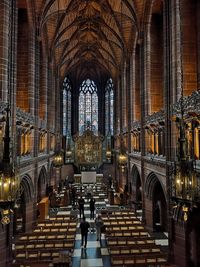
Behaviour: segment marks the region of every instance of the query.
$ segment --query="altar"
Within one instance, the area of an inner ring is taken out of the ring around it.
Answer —
[[[75,159],[74,164],[79,168],[77,169],[81,172],[91,172],[91,173],[96,171],[102,163],[102,156],[103,136],[99,135],[95,135],[93,131],[89,129],[88,129],[84,131],[82,135],[76,135],[74,136],[75,148]],[[91,178],[93,174],[88,173],[88,174],[92,180],[93,182],[95,178]],[[85,175],[83,179],[87,179],[85,177]]]
[[[84,171],[82,172],[81,173],[81,182],[84,183],[96,183],[96,172],[94,171]]]
[[[98,174],[94,171],[85,171],[78,174],[74,174],[74,178],[76,183],[101,183],[103,180],[103,174]]]

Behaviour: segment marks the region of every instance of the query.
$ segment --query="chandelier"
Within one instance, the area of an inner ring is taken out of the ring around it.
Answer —
[[[61,168],[64,162],[63,157],[63,151],[61,150],[57,150],[55,153],[54,157],[53,164],[55,168]]]
[[[119,167],[122,171],[123,172],[124,172],[127,166],[128,160],[128,158],[125,147],[123,140],[121,140],[121,147],[118,157],[118,161]]]
[[[14,206],[17,199],[17,194],[19,187],[19,177],[16,173],[16,170],[14,165],[13,162],[10,162],[10,145],[9,126],[10,128],[9,119],[9,108],[7,108],[6,111],[7,112],[5,130],[5,134],[3,139],[4,141],[3,158],[1,163],[0,164],[0,199],[1,219],[1,223],[4,224],[8,224],[10,221],[10,215],[12,214],[12,210]]]
[[[71,137],[69,133],[67,133],[66,140],[66,150],[65,155],[66,159],[66,163],[70,163],[73,162],[73,153],[71,143]]]
[[[112,153],[111,148],[111,137],[110,130],[106,138],[106,158],[107,162],[111,162]]]
[[[123,172],[127,166],[128,159],[127,154],[121,151],[118,157],[118,160],[119,166],[122,170]]]
[[[111,159],[111,153],[112,155],[111,150],[107,150],[106,153],[106,157],[107,161],[110,161]]]

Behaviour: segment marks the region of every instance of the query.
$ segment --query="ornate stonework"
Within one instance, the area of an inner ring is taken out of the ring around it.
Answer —
[[[34,125],[34,118],[31,114],[24,111],[17,107],[16,110],[16,121],[19,125],[20,123],[28,126],[33,125]]]
[[[102,140],[103,142],[102,136],[96,136],[92,131],[88,130],[87,130],[80,136],[75,136],[74,141],[75,139],[75,160],[78,165],[99,165],[101,162],[102,164]]]
[[[184,118],[189,116],[192,117],[199,117],[200,115],[200,90],[196,90],[198,91],[194,91],[190,96],[180,98],[180,100],[172,106],[172,115],[175,116],[180,117],[181,115],[182,110],[183,112]]]

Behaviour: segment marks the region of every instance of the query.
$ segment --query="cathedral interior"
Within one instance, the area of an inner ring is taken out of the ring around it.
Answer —
[[[45,0],[0,0],[0,190],[0,267],[33,267],[142,266],[150,267],[155,266],[200,267],[200,81],[200,0]],[[96,201],[95,215],[101,214],[105,227],[101,242],[96,240],[95,221],[89,215],[88,185],[91,187]],[[77,201],[81,195],[85,200],[85,216],[90,224],[87,249],[81,248],[79,225],[81,221]]]

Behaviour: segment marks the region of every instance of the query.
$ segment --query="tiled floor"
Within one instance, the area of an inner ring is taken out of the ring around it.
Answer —
[[[103,266],[105,267],[109,267],[111,266],[110,262],[110,258],[106,243],[104,234],[102,234],[102,238],[101,241],[96,241],[96,230],[94,226],[94,221],[89,218],[90,217],[89,204],[85,204],[85,216],[90,225],[90,231],[88,235],[87,249],[81,248],[81,237],[79,228],[80,220],[79,218],[79,222],[77,228],[77,232],[76,236],[75,247],[72,259],[72,267],[99,267]],[[102,202],[102,198],[106,195],[102,193],[98,195],[101,196],[101,201],[97,198],[99,197],[95,197],[96,201],[96,209],[95,214],[100,212],[102,208],[106,208],[108,205],[108,199],[105,198]]]
[[[98,267],[102,266],[109,267],[111,266],[110,261],[110,257],[108,251],[104,234],[103,233],[101,241],[96,241],[96,230],[94,226],[94,220],[90,220],[89,200],[85,199],[85,206],[84,204],[85,209],[84,213],[86,218],[90,225],[90,230],[88,234],[87,249],[81,248],[81,237],[79,227],[80,223],[80,219],[78,219],[77,231],[76,235],[75,246],[74,251],[72,257],[72,267]],[[96,206],[95,215],[101,212],[101,210],[107,207],[111,207],[105,193],[100,193],[94,196],[96,201],[95,206]],[[56,215],[68,215],[72,213],[72,206],[71,205],[61,208],[60,208]],[[79,218],[79,210],[74,211],[77,213]]]

